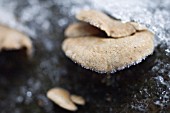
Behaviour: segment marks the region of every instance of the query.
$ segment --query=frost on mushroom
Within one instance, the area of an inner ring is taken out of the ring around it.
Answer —
[[[113,37],[113,38],[117,38],[121,37],[128,36],[136,32],[135,28],[129,23],[122,23],[122,22],[111,18],[105,14],[101,12],[93,10],[90,10],[86,11],[80,11],[76,16],[77,19],[85,22],[89,23],[94,26],[97,27],[106,32],[107,35]]]
[[[74,61],[86,68],[88,68],[101,72],[112,72],[122,67],[132,64],[140,59],[142,59],[149,55],[153,52],[153,46],[154,48],[153,41],[153,34],[147,31],[143,31],[143,32],[136,33],[135,35],[126,37],[127,38],[112,39],[89,36],[89,37],[68,38],[63,42],[63,51],[64,49],[66,55]]]
[[[144,27],[134,22],[129,22],[125,24],[121,23],[116,20],[112,20],[111,18],[100,12],[94,11],[82,11],[83,14],[78,14],[77,17],[81,20],[85,20],[83,21],[88,22],[92,25],[96,26],[100,28],[106,32],[108,36],[104,36],[102,37],[89,35],[87,36],[83,36],[79,35],[79,37],[70,37],[65,39],[62,45],[62,48],[66,55],[68,57],[85,68],[88,69],[103,73],[115,72],[116,70],[120,70],[130,66],[130,65],[139,63],[139,62],[147,56],[153,53],[154,49],[154,35]],[[120,39],[120,35],[113,35],[117,37],[108,37],[111,36],[108,31],[111,27],[114,28],[115,34],[120,34],[121,31],[121,37]],[[127,31],[125,30],[129,30],[128,28],[132,29],[133,28],[132,32]],[[131,27],[126,27],[129,26]]]
[[[31,56],[32,52],[32,43],[30,39],[25,35],[13,29],[0,25],[0,51],[5,50],[19,50],[25,48],[26,48],[26,52],[28,56]]]

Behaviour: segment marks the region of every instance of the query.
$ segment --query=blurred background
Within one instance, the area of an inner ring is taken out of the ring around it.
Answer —
[[[62,87],[73,93],[83,96],[87,102],[85,106],[80,106],[78,111],[75,113],[138,113],[142,112],[157,113],[157,112],[164,113],[170,113],[170,0],[103,0],[27,0],[0,0],[0,24],[13,28],[26,34],[32,39],[34,47],[34,54],[32,58],[28,60],[22,57],[22,51],[8,51],[0,53],[0,113],[31,113],[67,113],[69,112],[52,103],[46,96],[46,92],[51,88],[56,87]],[[84,69],[73,62],[65,56],[61,49],[61,44],[64,39],[64,29],[71,23],[76,21],[74,15],[82,9],[95,9],[103,11],[107,13],[115,18],[120,19],[125,22],[130,21],[134,21],[143,24],[151,31],[155,33],[155,53],[139,64],[110,75],[112,76],[107,78],[106,74],[100,74]]]

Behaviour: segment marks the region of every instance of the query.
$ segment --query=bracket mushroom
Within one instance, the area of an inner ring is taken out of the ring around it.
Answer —
[[[154,34],[147,30],[147,28],[137,23],[133,22],[123,23],[120,21],[112,19],[106,15],[104,13],[92,10],[88,10],[90,11],[80,11],[80,13],[76,15],[77,18],[82,21],[89,23],[88,26],[94,26],[93,30],[87,31],[89,30],[84,27],[80,27],[86,29],[83,33],[79,32],[82,29],[73,29],[71,30],[67,29],[66,32],[72,32],[77,33],[75,37],[71,35],[67,35],[68,38],[65,39],[62,45],[62,48],[66,56],[73,60],[75,62],[79,64],[84,68],[93,70],[97,72],[104,73],[113,73],[117,71],[138,63],[143,59],[154,52]],[[102,32],[105,31],[107,35],[107,36],[94,35],[91,31],[95,31],[96,28]],[[113,30],[115,32],[109,32]],[[86,34],[88,35],[83,35]]]

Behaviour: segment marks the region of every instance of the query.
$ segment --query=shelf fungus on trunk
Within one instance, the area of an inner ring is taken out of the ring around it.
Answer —
[[[15,30],[2,25],[0,25],[0,51],[7,50],[5,51],[11,50],[15,50],[26,49],[26,54],[29,56],[33,55],[32,54],[32,41],[28,38],[30,37],[28,37],[22,33]]]
[[[80,13],[76,15],[77,19],[89,23],[88,25],[94,26],[96,27],[90,27],[94,29],[95,30],[92,30],[88,31],[85,26],[83,33],[81,32],[83,27],[80,28],[82,29],[73,28],[72,30],[68,29],[67,30],[67,37],[64,41],[62,45],[62,48],[67,57],[71,59],[75,62],[79,64],[84,68],[93,70],[97,72],[106,73],[112,73],[118,70],[120,70],[140,62],[147,56],[153,53],[154,49],[154,34],[147,30],[147,28],[137,23],[133,22],[122,23],[121,21],[115,20],[100,12],[92,10],[88,10],[90,11],[80,11]],[[107,35],[100,35],[100,33],[96,34],[92,33],[92,31],[96,31],[95,29],[99,29],[102,34],[104,30],[106,34]],[[68,32],[72,32],[73,30],[76,34],[77,32],[76,37],[72,35],[68,35],[69,34]],[[86,34],[88,35],[83,35]]]

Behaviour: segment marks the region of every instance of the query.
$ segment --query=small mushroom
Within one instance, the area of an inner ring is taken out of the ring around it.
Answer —
[[[85,99],[83,97],[76,95],[71,95],[70,97],[72,101],[76,104],[81,105],[85,105]]]
[[[151,32],[147,31],[142,31],[134,34],[134,35],[123,38],[114,39],[112,38],[108,38],[102,37],[104,38],[91,36],[85,37],[69,38],[65,39],[62,45],[62,48],[66,55],[74,61],[79,64],[85,68],[93,70],[99,72],[103,73],[104,72],[114,72],[117,70],[123,69],[123,68],[139,62],[141,60],[147,56],[153,53],[154,48],[153,39],[153,35]]]
[[[129,23],[123,23],[120,21],[113,19],[101,12],[93,10],[86,10],[88,11],[82,10],[84,11],[80,11],[76,16],[77,19],[88,23],[96,27],[97,27],[106,32],[107,35],[112,37],[114,38],[118,38],[128,36],[136,32],[135,28]]]
[[[50,89],[47,93],[47,97],[55,103],[61,107],[68,110],[72,111],[76,111],[77,109],[76,105],[72,102],[70,98],[70,94],[67,90],[60,88],[54,88]]]
[[[91,25],[87,23],[80,22],[78,23],[74,23],[68,26],[66,30],[65,31],[65,36],[68,37],[73,37],[88,36],[93,36],[100,35],[101,34],[101,30],[100,30],[97,28],[93,26],[91,26]]]
[[[29,57],[32,53],[32,43],[30,39],[28,38],[30,37],[28,37],[22,33],[19,32],[13,29],[0,25],[0,51],[5,50],[20,50],[18,49],[26,48],[26,52]]]

